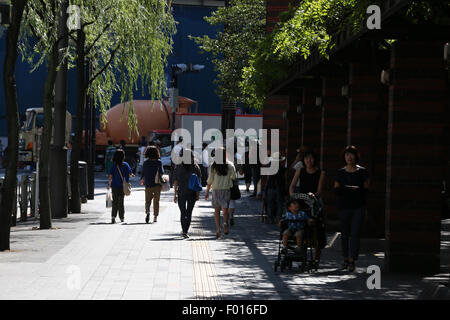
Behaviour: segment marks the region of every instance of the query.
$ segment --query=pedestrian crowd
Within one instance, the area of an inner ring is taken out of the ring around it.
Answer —
[[[211,200],[214,216],[217,238],[230,234],[230,227],[235,224],[234,214],[237,200],[241,198],[238,180],[238,173],[243,176],[248,196],[262,198],[265,217],[272,223],[280,224],[285,220],[289,221],[287,229],[283,232],[282,241],[285,250],[289,238],[293,238],[300,248],[304,235],[305,225],[314,225],[316,238],[314,250],[314,263],[319,263],[322,249],[326,246],[325,220],[323,214],[317,222],[309,216],[296,196],[300,194],[307,195],[317,203],[319,207],[323,207],[322,197],[327,173],[318,165],[318,159],[313,150],[303,146],[298,149],[295,161],[288,167],[285,156],[278,152],[274,153],[263,162],[259,157],[258,143],[250,143],[246,138],[244,158],[239,160],[239,154],[229,155],[225,148],[208,149],[208,144],[203,144],[201,153],[193,151],[190,145],[184,145],[180,138],[174,150],[181,160],[180,164],[172,166],[170,177],[165,172],[158,146],[144,140],[139,151],[140,159],[139,164],[140,184],[145,187],[145,222],[150,223],[150,207],[153,202],[153,223],[157,223],[161,192],[169,190],[172,184],[174,189],[174,202],[178,205],[180,213],[181,235],[185,238],[189,238],[189,230],[195,205],[200,198],[200,192],[206,187],[204,200]],[[367,169],[359,165],[360,155],[355,146],[347,146],[342,154],[343,167],[335,175],[333,188],[336,195],[338,212],[341,223],[341,241],[343,260],[343,268],[353,271],[359,254],[360,236],[366,209],[366,199],[370,183]],[[129,178],[135,175],[125,159],[124,145],[116,149],[110,141],[105,153],[105,169],[108,174],[108,190],[112,189],[112,223],[116,222],[117,212],[121,221],[124,222],[124,198],[130,191]],[[270,166],[272,162],[278,162],[278,171],[274,174],[261,177],[261,169],[266,166]],[[294,170],[293,179],[287,184],[287,170]],[[253,192],[249,191],[253,181]],[[251,159],[256,154],[256,162]]]

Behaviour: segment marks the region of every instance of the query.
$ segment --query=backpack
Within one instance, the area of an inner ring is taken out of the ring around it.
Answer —
[[[198,177],[195,173],[192,173],[190,178],[189,181],[188,185],[188,189],[196,192],[200,192],[202,190],[202,186]]]

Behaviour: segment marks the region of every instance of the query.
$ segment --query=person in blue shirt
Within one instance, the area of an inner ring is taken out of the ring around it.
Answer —
[[[122,177],[127,182],[129,182],[129,177],[135,177],[128,163],[124,162],[125,154],[123,150],[119,149],[114,153],[113,160],[113,164],[110,170],[108,180],[108,184],[107,189],[112,188],[112,196],[113,200],[112,209],[112,224],[114,224],[117,216],[117,210],[119,213],[120,222],[124,222],[124,216],[125,212],[124,207],[124,201],[123,182]]]
[[[283,236],[282,240],[284,248],[283,248],[285,252],[288,245],[288,241],[289,237],[295,236],[298,248],[301,248],[303,236],[306,223],[312,224],[313,220],[303,211],[300,210],[300,205],[298,200],[292,199],[287,202],[287,211],[282,219],[280,220],[279,224],[280,228],[282,223],[285,220],[290,220],[288,223],[288,228],[283,232]]]
[[[157,218],[159,214],[159,207],[160,197],[162,186],[163,185],[155,183],[155,178],[159,170],[161,175],[164,174],[164,170],[162,162],[160,159],[160,152],[156,146],[150,146],[146,148],[145,153],[146,161],[144,161],[141,178],[140,184],[145,186],[145,201],[146,223],[149,223],[150,215],[150,207],[153,199],[153,206],[154,218],[153,222],[157,222]]]

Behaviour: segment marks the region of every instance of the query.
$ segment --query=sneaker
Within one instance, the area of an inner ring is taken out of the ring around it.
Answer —
[[[186,239],[189,238],[188,234],[183,232],[182,236]]]
[[[155,215],[153,222],[154,223],[158,222],[157,221],[157,217]]]
[[[116,219],[114,218],[113,217],[111,223],[114,224],[116,223]]]
[[[120,219],[121,223],[125,222],[124,221],[124,219]]]
[[[148,223],[149,223],[150,215],[148,212],[146,215],[145,222]]]

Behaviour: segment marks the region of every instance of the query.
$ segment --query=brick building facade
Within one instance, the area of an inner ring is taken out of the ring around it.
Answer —
[[[442,54],[445,44],[450,40],[450,36],[424,37],[418,34],[414,38],[396,34],[396,27],[386,19],[384,32],[392,39],[398,39],[390,49],[379,49],[378,38],[368,31],[334,52],[329,61],[321,61],[288,83],[268,98],[264,111],[264,128],[280,129],[280,149],[285,150],[289,165],[294,161],[297,149],[301,144],[314,148],[320,160],[320,166],[328,173],[323,197],[328,218],[333,221],[338,219],[335,199],[332,186],[336,171],[345,165],[340,153],[348,143],[357,146],[361,153],[361,164],[368,169],[371,177],[371,185],[364,231],[365,237],[386,237],[385,268],[390,271],[439,272],[440,222],[443,211],[442,187],[444,182],[448,185],[449,125],[449,86],[448,75]],[[271,32],[281,12],[287,10],[290,2],[294,5],[299,1],[267,0],[267,31]],[[390,79],[388,83],[381,83],[380,75],[383,70],[389,71]],[[387,17],[393,16],[396,12],[388,12]],[[398,6],[393,9],[399,11],[403,8]]]

